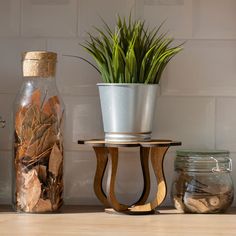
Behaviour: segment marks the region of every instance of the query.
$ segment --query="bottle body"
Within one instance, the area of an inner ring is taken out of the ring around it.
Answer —
[[[64,105],[56,86],[55,78],[52,76],[43,77],[37,76],[25,77],[21,88],[15,102],[14,111],[14,155],[13,168],[14,172],[13,185],[13,200],[14,208],[20,212],[46,212],[57,211],[63,203],[62,195],[63,189],[63,135]]]
[[[175,162],[175,174],[172,186],[171,196],[175,207],[181,212],[192,213],[217,213],[226,211],[229,208],[233,201],[234,195],[234,190],[233,183],[230,172],[231,172],[231,160],[227,155],[223,156],[215,153],[210,155],[202,153],[198,156],[191,152],[191,156],[177,156]]]

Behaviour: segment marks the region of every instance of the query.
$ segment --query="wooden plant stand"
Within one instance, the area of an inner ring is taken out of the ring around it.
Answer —
[[[166,196],[167,190],[166,182],[163,169],[163,162],[165,155],[167,151],[170,146],[178,146],[182,144],[179,142],[168,140],[154,140],[143,142],[115,143],[107,142],[103,140],[79,140],[77,144],[84,144],[92,146],[96,154],[97,162],[97,166],[95,175],[94,180],[94,190],[97,197],[104,205],[107,208],[112,207],[115,211],[128,214],[150,214],[155,213],[155,209],[163,202]],[[119,147],[140,147],[140,159],[142,171],[144,182],[143,190],[141,195],[138,201],[131,205],[126,205],[119,203],[116,197],[115,190],[115,185],[116,177],[119,155]],[[152,166],[156,177],[157,183],[157,190],[155,198],[150,202],[146,203],[150,192],[150,186],[149,159],[149,155],[150,157]],[[108,160],[109,160],[108,183],[108,190],[107,196],[103,189],[102,184],[105,171],[107,166]]]

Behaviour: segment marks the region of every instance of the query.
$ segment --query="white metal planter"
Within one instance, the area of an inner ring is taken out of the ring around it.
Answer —
[[[155,110],[157,94],[159,85],[155,84],[123,84],[99,83],[98,86],[99,90],[102,113],[105,136],[106,141],[123,142],[134,141],[142,141],[151,139],[152,127]]]

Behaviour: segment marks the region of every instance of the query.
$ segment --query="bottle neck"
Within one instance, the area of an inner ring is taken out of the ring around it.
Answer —
[[[25,83],[34,84],[36,86],[38,83],[39,85],[42,84],[48,85],[55,84],[56,82],[56,80],[54,76],[50,77],[45,77],[47,78],[43,77],[23,77],[24,84]]]
[[[32,92],[37,88],[43,91],[57,91],[56,81],[55,77],[49,77],[45,78],[39,77],[23,77],[23,86],[22,88],[27,91]]]

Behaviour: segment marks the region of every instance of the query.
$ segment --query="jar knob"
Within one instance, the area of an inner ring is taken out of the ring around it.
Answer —
[[[6,123],[6,122],[0,115],[0,128],[4,128]]]

